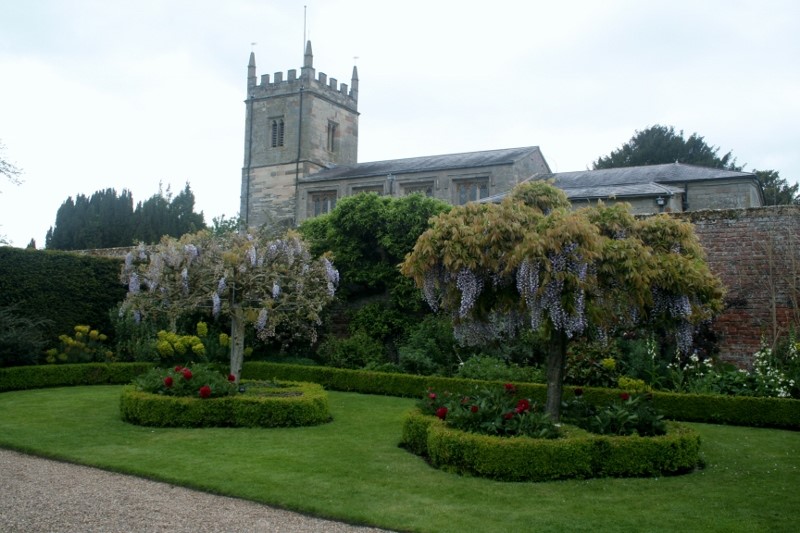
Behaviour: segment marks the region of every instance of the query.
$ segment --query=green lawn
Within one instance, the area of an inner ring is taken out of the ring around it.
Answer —
[[[0,393],[0,446],[236,496],[319,516],[404,531],[436,532],[607,531],[720,531],[796,531],[800,526],[800,432],[692,424],[701,433],[706,469],[689,475],[649,479],[606,479],[536,483],[503,483],[449,474],[430,468],[424,461],[398,447],[402,417],[415,403],[409,399],[330,392],[333,423],[310,428],[274,429],[155,429],[124,424],[119,418],[119,386],[94,386]]]

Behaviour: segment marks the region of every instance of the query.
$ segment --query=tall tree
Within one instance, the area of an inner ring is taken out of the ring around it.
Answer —
[[[189,233],[193,233],[205,228],[203,214],[194,212],[195,199],[188,183],[174,199],[168,191],[166,195],[161,191],[144,202],[138,203],[134,212],[132,194],[126,189],[119,194],[111,188],[95,192],[90,198],[80,194],[73,200],[70,196],[60,207],[57,213],[55,225],[48,230],[45,244],[48,249],[72,250],[131,246],[137,241],[156,244],[164,235],[176,237]]]
[[[798,196],[798,190],[800,186],[796,183],[790,186],[786,180],[781,178],[778,171],[770,170],[759,171],[755,169],[755,173],[761,185],[764,196],[765,205],[779,205],[796,204],[800,203],[800,196]]]
[[[637,221],[624,203],[610,207],[602,205],[573,211],[564,193],[547,184],[538,182],[519,186],[500,204],[466,204],[434,219],[432,227],[421,236],[401,267],[403,273],[413,278],[431,307],[452,314],[455,336],[464,344],[479,344],[502,335],[512,335],[527,327],[549,338],[547,365],[547,413],[559,420],[567,342],[580,336],[605,335],[640,321],[673,329],[681,351],[690,350],[694,326],[721,311],[723,289],[720,281],[709,271],[691,225],[663,215]]]
[[[132,246],[133,223],[132,196],[128,190],[123,190],[120,195],[112,188],[95,192],[90,198],[80,194],[73,200],[71,196],[62,204],[57,212],[55,226],[48,230],[45,244],[48,249],[68,250]]]
[[[298,234],[290,232],[284,238],[272,239],[266,234],[244,235],[237,233],[218,235],[206,231],[195,234],[186,234],[180,240],[166,236],[153,251],[141,246],[136,254],[129,253],[121,277],[130,289],[122,308],[122,312],[132,312],[136,318],[151,315],[166,317],[174,332],[179,316],[203,311],[216,317],[223,313],[231,318],[231,373],[239,378],[243,360],[245,326],[252,323],[260,339],[267,339],[275,336],[279,328],[290,331],[298,338],[306,334],[314,340],[323,307],[332,300],[338,280],[338,273],[326,256],[315,260]]]
[[[397,271],[396,267],[412,249],[416,240],[429,226],[428,222],[431,217],[449,209],[448,205],[442,201],[416,194],[400,198],[380,196],[374,193],[363,193],[340,200],[331,213],[306,220],[301,224],[300,231],[310,242],[314,253],[329,251],[333,253],[344,284],[352,292],[379,293],[391,288],[404,279]]]
[[[736,160],[730,151],[721,156],[718,155],[719,147],[710,146],[705,142],[704,138],[695,133],[685,140],[683,131],[676,133],[673,126],[656,125],[641,131],[637,130],[632,138],[620,148],[611,152],[608,156],[598,158],[592,165],[595,170],[599,169],[672,163],[676,162],[732,170],[742,170],[735,164]]]

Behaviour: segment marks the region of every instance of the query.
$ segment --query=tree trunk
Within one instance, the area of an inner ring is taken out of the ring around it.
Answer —
[[[243,363],[244,351],[245,324],[243,311],[240,306],[236,306],[231,309],[231,333],[230,338],[231,342],[230,355],[230,373],[235,376],[237,385],[239,382]]]
[[[554,422],[559,422],[562,399],[563,379],[565,371],[566,361],[566,339],[563,332],[556,331],[551,334],[548,350],[547,361],[547,389],[546,412]]]

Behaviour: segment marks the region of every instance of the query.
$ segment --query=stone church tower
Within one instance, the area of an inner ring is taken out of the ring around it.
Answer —
[[[357,68],[353,68],[350,86],[322,73],[316,74],[313,65],[311,41],[306,43],[303,66],[298,77],[296,69],[289,70],[285,80],[282,72],[276,72],[272,81],[269,74],[262,75],[259,83],[256,74],[255,54],[251,52],[248,66],[244,158],[242,177],[240,216],[246,227],[257,227],[269,221],[290,224],[298,223],[299,192],[298,183],[300,179],[332,166],[353,165],[357,163],[358,123],[358,81]]]

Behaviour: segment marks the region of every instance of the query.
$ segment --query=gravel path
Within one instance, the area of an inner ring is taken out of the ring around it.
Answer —
[[[239,499],[213,495],[163,483],[82,466],[45,459],[12,451],[0,449],[0,530],[4,533],[72,532],[135,533],[141,532],[200,533],[221,532],[232,533],[264,532],[293,533],[297,532],[376,533],[386,531],[324,520]]]

